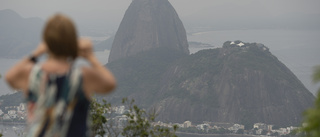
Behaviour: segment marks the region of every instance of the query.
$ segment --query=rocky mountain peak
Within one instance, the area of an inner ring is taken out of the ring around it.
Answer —
[[[134,55],[141,52],[160,47],[167,47],[176,50],[180,51],[186,54],[189,54],[187,38],[185,29],[177,13],[168,0],[133,0],[126,12],[118,30],[115,37],[110,53],[109,62]]]

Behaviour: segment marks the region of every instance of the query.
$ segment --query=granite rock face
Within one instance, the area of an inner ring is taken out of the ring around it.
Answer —
[[[131,56],[144,51],[147,51],[153,48],[164,47],[169,47],[175,49],[189,55],[187,38],[185,29],[177,13],[168,0],[133,0],[131,4],[127,10],[116,34],[111,50],[109,58],[109,62],[111,62],[123,58]]]

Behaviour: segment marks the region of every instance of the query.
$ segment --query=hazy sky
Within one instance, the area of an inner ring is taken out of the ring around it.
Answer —
[[[243,16],[244,15],[253,17],[258,16],[279,16],[289,14],[320,14],[320,0],[169,0],[175,8],[182,20],[193,19],[193,17],[219,19],[223,17]],[[109,25],[119,24],[125,12],[132,0],[59,0],[0,0],[0,9],[12,9],[24,17],[40,17],[44,19],[57,12],[61,12],[70,15],[72,18],[85,24]],[[97,20],[100,23],[96,23]]]
[[[90,13],[95,14],[103,14],[100,12],[106,13],[123,14],[127,7],[128,7],[132,0],[69,0],[6,0],[0,0],[0,9],[12,9],[18,12],[23,16],[27,17],[34,16],[39,16],[45,18],[49,15],[58,11],[63,12],[70,14],[86,14]],[[319,7],[320,5],[320,0],[169,0],[176,9],[179,12],[180,16],[187,16],[198,12],[203,13],[207,12],[208,13],[215,11],[215,8],[224,7],[231,5],[236,5],[248,9],[236,9],[228,12],[241,11],[250,11],[253,6],[262,7],[268,10],[272,14],[300,13],[320,13]]]

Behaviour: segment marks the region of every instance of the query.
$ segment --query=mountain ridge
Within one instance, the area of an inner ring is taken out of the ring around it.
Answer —
[[[0,10],[0,42],[1,40],[0,47],[0,53],[1,57],[8,58],[20,58],[27,55],[29,53],[36,47],[41,39],[41,30],[44,23],[40,18],[24,18],[12,10]]]

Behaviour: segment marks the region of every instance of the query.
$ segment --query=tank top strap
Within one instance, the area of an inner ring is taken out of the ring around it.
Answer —
[[[80,69],[79,68],[75,68],[70,71],[70,76],[69,74],[70,79],[69,83],[70,89],[69,93],[68,98],[67,100],[69,101],[73,100],[75,96],[83,94],[82,92],[83,91],[78,89],[82,89],[82,73]]]
[[[44,77],[43,76],[41,73],[41,68],[40,64],[35,64],[33,67],[29,76],[29,81],[27,97],[27,101],[29,101],[36,102],[38,98],[38,93],[41,86],[41,84],[45,84],[40,80]]]

